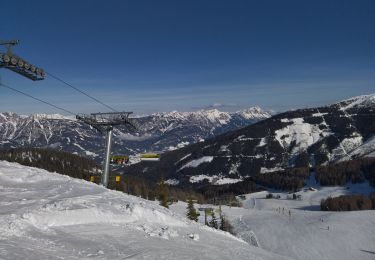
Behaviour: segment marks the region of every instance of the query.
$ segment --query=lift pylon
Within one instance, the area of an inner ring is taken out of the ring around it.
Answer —
[[[103,166],[103,172],[101,182],[102,185],[106,187],[108,186],[109,175],[110,159],[112,144],[112,135],[114,126],[125,125],[133,129],[137,129],[136,123],[128,116],[133,112],[111,112],[107,113],[93,113],[89,115],[77,115],[76,118],[81,121],[91,126],[97,130],[101,134],[106,136],[106,148]]]

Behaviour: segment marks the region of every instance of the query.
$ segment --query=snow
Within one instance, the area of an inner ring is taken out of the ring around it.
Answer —
[[[265,199],[267,191],[259,192],[246,195],[244,200],[241,200],[243,207],[236,207],[222,206],[222,211],[233,226],[237,235],[249,243],[262,249],[295,259],[319,260],[350,260],[354,259],[369,260],[374,260],[375,222],[375,210],[344,212],[335,212],[319,211],[320,200],[329,196],[333,197],[350,193],[359,193],[368,194],[375,191],[367,182],[359,184],[349,184],[344,187],[321,187],[315,182],[313,174],[305,189],[295,194],[302,196],[302,200],[290,200],[286,197],[292,195],[284,192],[274,193],[280,195],[281,199]],[[172,210],[180,214],[184,214],[187,204],[180,202],[171,206]],[[211,207],[218,210],[218,206],[210,205],[195,205],[196,208],[205,207]],[[199,222],[204,223],[204,214],[200,213]],[[313,187],[317,191],[310,191],[307,187]],[[289,218],[289,209],[292,213]],[[280,213],[276,210],[280,207]]]
[[[190,144],[188,143],[190,142],[185,142],[183,141],[181,142],[176,145],[176,147],[172,146],[170,146],[166,149],[170,151],[171,151],[182,148]]]
[[[261,167],[260,172],[261,173],[268,173],[272,172],[281,171],[284,169],[280,167],[276,167],[272,168]]]
[[[198,159],[193,160],[187,163],[180,168],[179,171],[185,168],[190,167],[196,167],[203,163],[209,162],[208,163],[212,161],[214,157],[212,156],[204,156]]]
[[[266,139],[264,136],[262,139],[261,137],[259,144],[258,143],[257,147],[261,147],[266,145],[267,144]]]
[[[95,184],[35,168],[23,166],[17,164],[0,161],[0,259],[148,259],[290,259],[250,245],[226,232],[218,231],[191,221],[182,216],[160,206],[155,202],[148,201],[119,192],[109,190]]]
[[[292,142],[296,141],[296,146],[293,148],[292,153],[297,153],[301,151],[306,149],[318,141],[323,137],[330,135],[331,133],[325,130],[321,130],[318,125],[314,125],[307,123],[305,123],[303,118],[295,118],[290,120],[288,119],[281,119],[282,122],[291,122],[293,123],[279,130],[275,131],[276,136],[275,137],[282,147],[289,147]]]
[[[202,181],[206,180],[212,184],[214,185],[218,185],[231,184],[243,181],[242,178],[228,178],[221,175],[214,175],[210,176],[202,174],[200,175],[196,175],[192,176],[189,178],[189,182],[194,183],[202,182]]]
[[[174,186],[179,184],[179,180],[175,179],[170,179],[166,180],[163,182],[169,185]]]
[[[246,209],[235,214],[224,209],[235,226],[235,230],[240,232],[239,236],[245,238],[249,230],[255,233],[262,248],[274,252],[297,259],[373,259],[374,255],[364,251],[368,250],[373,252],[373,241],[375,241],[375,211],[339,212],[329,212],[317,211],[321,199],[330,196],[336,196],[349,193],[346,187],[333,187],[323,188],[319,187],[317,191],[309,191],[296,193],[302,196],[302,201],[286,200],[288,194],[280,193],[281,199],[264,199],[265,192],[248,195],[243,203]],[[365,193],[369,190],[375,191],[366,184],[351,185],[349,192],[361,191]],[[281,207],[281,213],[276,212],[277,207]],[[291,218],[287,215],[291,209]],[[282,208],[286,208],[283,215]],[[331,230],[325,230],[329,226]]]
[[[223,125],[227,124],[230,120],[231,119],[231,115],[229,113],[223,112],[218,111],[220,110],[215,109],[212,109],[208,110],[203,110],[202,113],[203,113],[207,116],[208,120],[209,120],[212,122],[218,121],[219,123]]]
[[[78,120],[74,117],[76,116],[66,116],[59,114],[34,114],[27,116],[23,115],[23,117],[34,117],[36,119],[45,119],[62,120],[67,120],[76,121]]]
[[[350,155],[353,156],[362,156],[375,157],[375,135],[374,135],[361,145],[352,151],[351,151]]]
[[[178,143],[176,147],[178,148],[182,148],[190,144],[188,143],[190,142],[182,142]]]
[[[223,125],[227,124],[231,119],[232,117],[232,113],[226,112],[222,112],[216,109],[205,109],[194,112],[182,112],[174,111],[166,113],[156,113],[151,115],[161,117],[168,118],[172,120],[175,119],[196,119],[201,118],[199,119],[205,118],[209,121],[213,123],[217,123]],[[165,129],[166,132],[169,129]]]
[[[373,106],[375,103],[375,94],[371,94],[369,95],[365,95],[354,97],[351,98],[340,102],[339,104],[346,104],[340,108],[343,111],[345,111],[351,108],[358,107],[362,107]]]
[[[191,183],[195,183],[200,182],[206,180],[207,180],[211,183],[215,177],[216,179],[217,177],[216,175],[212,176],[205,175],[201,174],[202,175],[195,175],[190,177],[189,180]]]
[[[179,149],[173,146],[170,146],[166,149],[169,151],[173,151],[177,149]]]
[[[350,138],[346,138],[341,141],[341,146],[343,146],[346,151],[350,151],[353,150],[358,147],[362,144],[363,140],[362,136],[358,135]]]
[[[237,183],[243,181],[241,178],[229,178],[224,177],[220,178],[216,180],[215,180],[213,184],[215,185],[219,185],[230,184]]]
[[[175,163],[175,165],[184,160],[191,156],[191,153],[188,154],[184,156]]]
[[[315,117],[324,117],[322,116],[329,114],[327,112],[325,113],[317,112],[319,113],[313,113],[312,116]]]
[[[229,175],[237,175],[238,173],[238,167],[240,167],[241,163],[241,161],[239,161],[235,163],[232,163],[229,171]]]
[[[290,122],[291,121],[287,118],[284,118],[280,120],[281,122],[286,123]]]
[[[226,112],[220,111],[216,108],[208,109],[201,109],[197,111],[193,112],[183,112],[175,111],[159,113],[155,113],[150,116],[162,117],[167,118],[171,120],[178,119],[196,119],[200,118],[200,119],[204,118],[208,120],[213,123],[217,123],[223,125],[227,124],[232,118],[238,116],[242,118],[247,120],[252,119],[260,119],[269,118],[271,115],[257,106],[234,112]]]
[[[139,136],[137,135],[133,135],[128,133],[124,133],[120,132],[116,137],[120,139],[120,140],[129,141],[139,141],[139,142],[147,140],[152,138],[153,136],[151,134],[147,134],[147,133],[143,135]]]
[[[239,114],[243,117],[247,119],[264,118],[268,118],[272,116],[267,112],[262,110],[259,106],[254,106],[256,107],[253,107],[236,112]]]
[[[367,141],[367,146],[363,146],[361,149],[362,142],[363,144],[363,139],[360,135],[355,133],[353,137],[347,138],[345,138],[339,143],[338,147],[332,150],[332,159],[338,159],[342,161],[350,159],[350,155],[352,151],[357,151],[352,154],[363,154],[363,149],[367,149],[372,147],[370,139],[368,143]]]
[[[255,139],[257,138],[246,137],[245,135],[241,135],[239,136],[234,140],[235,142],[250,141]]]
[[[228,148],[229,145],[222,145],[219,150],[219,152],[230,152],[230,150]]]
[[[93,152],[89,151],[85,151],[85,154],[88,156],[96,157],[99,156],[99,155]]]

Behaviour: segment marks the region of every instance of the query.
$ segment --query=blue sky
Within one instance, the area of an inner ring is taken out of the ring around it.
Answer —
[[[256,105],[277,111],[322,105],[353,96],[375,93],[375,1],[347,1],[343,0],[307,1],[272,0],[258,1],[186,0],[156,1],[132,0],[124,1],[102,0],[29,1],[5,0],[0,3],[2,12],[0,18],[0,39],[19,39],[22,43],[13,50],[24,58],[89,93],[118,110],[133,111],[137,114],[172,110],[189,111],[201,108],[217,107],[222,110],[232,111]],[[32,82],[2,68],[0,74],[3,82],[14,87],[77,113],[104,112],[106,108],[79,94],[50,78],[40,82]],[[54,113],[59,111],[4,89],[0,89],[0,111],[11,111],[24,114],[35,113]]]

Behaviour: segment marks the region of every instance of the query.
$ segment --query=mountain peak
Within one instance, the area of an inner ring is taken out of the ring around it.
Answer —
[[[247,119],[262,118],[269,118],[271,115],[267,112],[262,109],[258,106],[254,106],[237,112],[235,112],[241,115],[245,118]]]
[[[345,110],[356,107],[367,107],[374,106],[375,104],[375,93],[371,94],[365,95],[363,95],[350,98],[339,102],[339,103],[337,104],[341,106],[341,110]]]

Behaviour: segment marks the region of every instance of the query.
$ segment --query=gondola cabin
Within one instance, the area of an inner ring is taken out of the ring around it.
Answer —
[[[110,164],[115,165],[124,165],[129,163],[129,156],[123,155],[115,155],[110,157]]]
[[[141,161],[160,161],[160,154],[148,153],[144,154],[141,154],[140,157]]]

